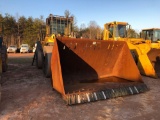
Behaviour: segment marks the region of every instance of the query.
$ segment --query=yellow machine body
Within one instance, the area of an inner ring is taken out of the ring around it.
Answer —
[[[160,76],[160,69],[159,71],[160,65],[160,28],[151,28],[147,29],[143,29],[141,33],[141,38],[143,39],[150,45],[151,49],[147,54],[152,64],[153,65],[156,72],[159,78]]]
[[[132,55],[134,58],[137,65],[139,69],[141,74],[155,78],[157,78],[157,75],[153,65],[152,64],[147,54],[151,49],[150,41],[149,40],[145,41],[144,39],[140,38],[129,38],[127,35],[127,27],[128,23],[124,22],[109,22],[111,23],[106,23],[104,26],[104,33],[103,40],[110,40],[119,41],[123,41],[127,42],[128,45],[130,50],[131,50]]]
[[[52,35],[48,37],[47,35],[45,38],[45,44],[49,43],[53,43],[55,39],[55,34],[52,34]]]

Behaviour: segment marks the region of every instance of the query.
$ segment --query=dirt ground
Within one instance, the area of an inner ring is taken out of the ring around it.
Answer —
[[[36,68],[36,66],[31,66],[33,55],[33,53],[19,54],[9,53],[9,61],[8,71],[4,73],[2,77],[3,81],[2,86],[2,99],[0,105],[0,120],[160,120],[160,113],[159,115],[160,107],[160,79],[154,79],[147,77],[142,76],[145,83],[146,83],[150,90],[148,92],[140,94],[129,96],[100,101],[90,103],[71,106],[67,106],[59,93],[52,89],[51,82],[51,78],[44,78],[42,70]]]

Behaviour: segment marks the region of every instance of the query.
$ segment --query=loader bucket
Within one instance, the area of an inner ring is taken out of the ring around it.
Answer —
[[[147,54],[149,58],[149,59],[151,62],[156,73],[157,77],[160,77],[160,49],[156,49],[154,48],[150,50]]]
[[[141,76],[137,67],[132,57],[129,49],[125,41],[104,41],[98,40],[78,39],[58,37],[55,41],[52,53],[51,64],[52,78],[53,88],[57,90],[60,94],[61,93],[68,106],[69,105],[96,101],[98,100],[102,100],[110,98],[135,94],[147,91],[148,90],[147,86],[143,82]]]

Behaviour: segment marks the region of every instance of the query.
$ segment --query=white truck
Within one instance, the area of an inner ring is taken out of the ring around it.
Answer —
[[[20,49],[20,53],[28,53],[29,51],[29,45],[27,44],[22,44]]]
[[[17,46],[15,45],[10,45],[7,50],[8,53],[12,53],[10,52],[15,53],[17,52]]]

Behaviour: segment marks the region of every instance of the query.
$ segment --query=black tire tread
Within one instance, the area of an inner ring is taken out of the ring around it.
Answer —
[[[37,48],[35,55],[36,53],[36,65],[38,69],[41,69],[43,66],[43,61],[44,57],[43,52],[39,49]]]
[[[49,53],[47,53],[46,52],[45,57],[44,63],[43,70],[45,77],[50,78],[51,76],[51,55],[53,54]]]
[[[2,63],[2,71],[5,72],[7,71],[8,67],[8,58],[7,49],[5,45],[2,45],[1,51]]]

